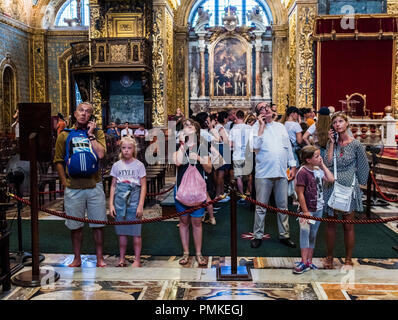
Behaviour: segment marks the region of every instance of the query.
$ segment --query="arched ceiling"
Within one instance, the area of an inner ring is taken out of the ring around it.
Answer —
[[[23,23],[31,27],[38,28],[42,28],[43,24],[45,25],[45,20],[48,19],[53,21],[56,13],[60,7],[66,0],[0,0],[0,11],[6,15]],[[284,25],[287,21],[287,9],[284,7],[290,5],[291,0],[263,0],[267,2],[272,12],[274,24],[279,25]],[[189,13],[194,4],[197,0],[180,0],[180,4],[177,8],[175,18],[175,22],[177,25],[184,26],[187,22]]]

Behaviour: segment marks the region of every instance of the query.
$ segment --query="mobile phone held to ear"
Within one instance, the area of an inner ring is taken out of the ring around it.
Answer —
[[[337,144],[338,136],[338,134],[333,127],[332,125],[331,128],[333,132],[333,137],[336,144]]]
[[[95,115],[92,114],[90,117],[89,121],[91,121],[96,122],[96,118]]]

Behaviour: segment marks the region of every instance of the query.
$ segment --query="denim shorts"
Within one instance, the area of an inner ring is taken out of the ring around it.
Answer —
[[[177,189],[178,188],[174,187],[174,194],[175,206],[178,213],[182,212],[190,208],[190,207],[184,205],[176,199],[176,195]],[[204,216],[205,212],[205,208],[200,208],[189,214],[191,217],[200,218]],[[184,215],[181,216],[186,216],[188,213]]]
[[[87,189],[72,189],[67,187],[64,192],[64,201],[65,211],[67,215],[80,218],[85,218],[86,212],[87,210],[87,218],[89,219],[105,221],[107,220],[106,213],[106,205],[102,182],[97,183],[95,188]],[[83,222],[72,220],[66,220],[65,225],[71,230],[81,229],[84,225]],[[106,225],[100,224],[93,224],[88,224],[92,228],[103,227]]]

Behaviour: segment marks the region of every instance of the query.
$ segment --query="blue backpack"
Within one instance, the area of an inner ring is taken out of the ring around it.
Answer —
[[[87,130],[75,129],[63,129],[69,133],[66,140],[66,149],[64,161],[69,174],[72,177],[88,177],[97,172],[98,170],[98,158],[87,135]]]

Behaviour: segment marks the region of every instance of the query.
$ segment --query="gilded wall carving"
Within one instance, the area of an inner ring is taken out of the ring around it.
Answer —
[[[97,119],[97,127],[101,127],[102,125],[102,104],[101,85],[101,81],[98,75],[95,75],[92,82],[92,93],[91,102],[93,106],[94,111],[94,115]]]
[[[160,127],[165,125],[165,117],[166,117],[164,105],[164,77],[165,79],[164,70],[164,44],[161,27],[164,21],[164,17],[161,8],[154,8],[153,13],[153,32],[152,37],[153,45],[152,43],[153,73],[153,77],[152,81],[153,85],[152,98],[153,102],[152,119],[154,127]]]
[[[45,39],[43,35],[34,35],[32,42],[32,56],[33,62],[32,66],[33,72],[32,78],[33,88],[33,102],[47,102],[47,76],[46,78],[47,65],[46,61],[47,57],[46,47],[45,43]]]
[[[297,96],[297,107],[301,108],[306,107],[314,108],[314,82],[313,75],[314,77],[313,46],[313,39],[312,35],[314,22],[316,13],[316,6],[306,7],[300,6],[298,9],[298,15],[299,19],[297,31],[298,35],[298,58],[297,62],[298,74],[298,81],[299,81],[296,94]]]
[[[279,36],[274,39],[274,44],[273,48],[274,52],[274,73],[276,76],[276,81],[273,81],[273,101],[276,101],[277,109],[277,113],[284,113],[286,107],[288,103],[289,84],[288,73],[286,62],[288,58],[287,56],[288,50],[288,44],[287,37],[279,37]]]
[[[173,45],[174,47],[173,38],[173,18],[171,14],[166,11],[165,15],[166,19],[166,48],[165,46],[167,61],[167,84],[166,88],[167,92],[167,101],[166,99],[167,107],[167,114],[175,114],[176,108],[174,102],[173,70]]]
[[[295,105],[296,101],[296,66],[297,52],[296,45],[297,47],[296,38],[296,27],[297,11],[295,10],[291,15],[289,21],[289,104]]]
[[[101,13],[101,9],[99,5],[90,2],[90,26],[89,31],[90,39],[97,38],[106,37],[105,20]]]
[[[27,25],[31,25],[32,15],[32,9],[31,11],[32,5],[31,0],[18,0],[6,1],[2,0],[1,2],[0,0],[0,12],[4,13],[9,16],[16,20],[17,20]]]
[[[185,69],[188,47],[187,40],[187,36],[186,32],[176,33],[175,44],[174,42],[175,52],[175,75],[174,73],[175,81],[175,104],[176,108],[180,108],[184,113],[184,114],[188,114],[188,105],[186,101],[188,86],[185,85],[186,78]]]

